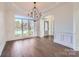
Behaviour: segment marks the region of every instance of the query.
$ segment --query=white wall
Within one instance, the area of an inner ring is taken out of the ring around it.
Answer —
[[[15,32],[15,14],[14,10],[15,12],[14,8],[11,7],[13,6],[8,6],[7,5],[5,14],[6,16],[5,17],[6,21],[6,25],[7,37],[8,38],[7,41],[14,40],[15,40],[15,34],[14,36]]]
[[[68,47],[73,48],[73,7],[72,3],[67,3],[55,9],[54,13],[55,17],[54,16],[55,22],[54,26],[55,25],[54,29],[55,27],[55,35],[54,40],[55,42],[63,45]]]
[[[73,28],[74,26],[73,30],[74,29],[73,33],[75,34],[73,35],[74,41],[74,49],[78,51],[79,51],[79,3],[74,3],[74,7],[73,11],[74,11],[73,15],[74,17],[73,18],[74,24]]]
[[[4,9],[4,4],[2,3],[0,3],[0,56],[2,52],[6,42],[7,37],[6,39],[5,25],[5,21],[4,16],[5,18]]]
[[[73,48],[73,4],[71,3],[63,3],[65,4],[60,4],[60,5],[48,11],[50,12],[44,14],[47,15],[47,14],[50,15],[50,14],[53,15],[54,15],[54,42],[61,44],[65,46]]]

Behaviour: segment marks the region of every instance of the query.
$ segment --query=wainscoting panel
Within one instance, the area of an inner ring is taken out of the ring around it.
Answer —
[[[61,33],[55,33],[54,36],[54,42],[59,43],[57,44],[61,44],[68,47],[73,48],[73,34],[72,33],[68,33],[64,32],[65,33],[59,32]]]

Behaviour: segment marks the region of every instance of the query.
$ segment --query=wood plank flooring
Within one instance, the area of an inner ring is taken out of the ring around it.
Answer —
[[[7,42],[5,47],[2,53],[1,57],[68,57],[73,56],[71,57],[79,56],[79,52],[78,51],[74,51],[71,49],[59,44],[53,42],[53,37],[46,37],[42,38],[35,38],[23,39],[15,41],[9,41]]]

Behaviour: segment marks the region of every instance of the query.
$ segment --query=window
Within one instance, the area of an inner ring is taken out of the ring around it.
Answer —
[[[15,35],[17,36],[21,36],[22,34],[22,20],[20,19],[16,19],[16,28]]]
[[[16,25],[15,35],[16,37],[23,36],[27,36],[25,37],[29,36],[33,36],[34,30],[34,24],[33,20],[29,18],[17,17],[16,17],[15,21]]]

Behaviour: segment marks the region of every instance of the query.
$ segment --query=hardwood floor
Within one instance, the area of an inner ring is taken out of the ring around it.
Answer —
[[[52,56],[56,57],[60,56],[58,57],[62,56],[62,57],[66,56],[70,57],[68,56],[79,56],[79,52],[78,51],[74,51],[71,49],[59,44],[53,42],[53,37],[46,37],[42,38],[34,38],[19,40],[15,41],[11,41],[7,42],[5,47],[2,53],[1,57],[54,57]]]

